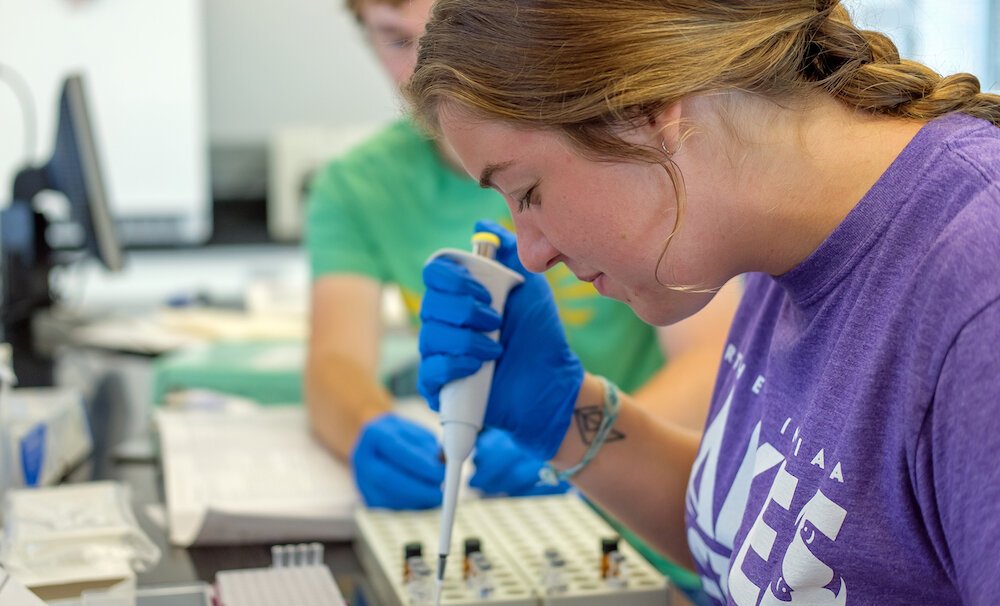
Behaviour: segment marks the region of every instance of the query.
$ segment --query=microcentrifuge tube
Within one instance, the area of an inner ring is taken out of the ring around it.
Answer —
[[[602,538],[601,543],[600,576],[602,578],[607,578],[610,565],[610,553],[618,551],[618,545],[619,541],[617,537],[613,537],[611,538]]]
[[[625,562],[625,556],[619,551],[613,551],[609,556],[609,569],[607,578],[607,582],[610,587],[621,589],[627,587],[628,583],[627,572]]]
[[[309,564],[314,566],[318,566],[324,564],[324,545],[318,542],[314,542],[309,544],[310,553]]]
[[[463,567],[463,578],[467,580],[469,579],[471,572],[471,555],[482,552],[482,547],[480,539],[473,537],[471,537],[464,540],[464,555],[465,557]]]
[[[481,552],[474,552],[469,556],[470,564],[470,575],[468,581],[469,588],[480,598],[488,598],[494,592],[493,566],[486,556]]]
[[[403,568],[403,582],[406,583],[410,581],[412,576],[412,564],[418,560],[422,561],[422,544],[418,542],[412,542],[404,545]]]
[[[294,546],[295,560],[294,566],[301,567],[309,565],[310,553],[310,548],[308,544],[301,543]]]
[[[553,549],[549,549],[545,551],[545,562],[543,563],[541,583],[545,593],[549,595],[563,593],[569,588],[565,576],[565,571],[566,563],[557,550]]]
[[[276,567],[289,567],[293,565],[293,551],[294,549],[292,545],[277,545],[277,562]],[[274,558],[274,550],[272,550],[272,555]]]
[[[406,582],[404,588],[407,594],[408,602],[409,606],[432,606],[434,598],[434,587],[433,576],[430,567],[423,561],[422,557],[413,557],[410,561],[410,577]]]

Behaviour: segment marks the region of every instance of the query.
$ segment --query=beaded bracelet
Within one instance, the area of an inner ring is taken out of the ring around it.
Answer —
[[[572,477],[582,470],[596,455],[607,439],[618,416],[620,408],[619,392],[617,387],[610,381],[603,377],[597,377],[602,381],[604,388],[603,417],[594,438],[591,442],[588,449],[579,463],[562,471],[557,471],[551,464],[547,463],[539,470],[540,483],[553,486]]]

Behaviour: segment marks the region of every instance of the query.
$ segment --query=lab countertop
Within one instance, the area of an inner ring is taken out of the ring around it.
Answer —
[[[163,516],[155,514],[162,510],[165,501],[161,468],[158,461],[116,461],[102,444],[97,444],[93,456],[70,475],[69,481],[113,480],[121,482],[131,488],[133,510],[141,527],[162,551],[160,561],[151,568],[138,574],[137,581],[140,588],[203,581],[212,584],[218,571],[266,567],[271,565],[270,545],[210,546],[180,548],[169,544],[167,530],[162,522]],[[324,562],[330,568],[341,591],[351,605],[376,603],[351,542],[324,542]]]

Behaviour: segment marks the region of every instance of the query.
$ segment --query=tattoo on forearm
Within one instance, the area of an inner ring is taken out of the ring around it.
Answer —
[[[575,409],[574,416],[582,441],[589,446],[595,438],[602,422],[604,418],[604,411],[603,406],[588,406]],[[612,428],[606,437],[605,442],[609,442],[621,440],[625,438],[625,434]]]

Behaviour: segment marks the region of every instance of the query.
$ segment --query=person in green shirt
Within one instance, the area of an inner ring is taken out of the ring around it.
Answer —
[[[334,454],[351,462],[361,494],[367,505],[405,509],[439,506],[444,471],[435,437],[427,430],[392,413],[392,397],[376,377],[382,331],[382,287],[391,284],[399,287],[412,327],[418,328],[423,266],[430,253],[444,247],[468,249],[474,223],[482,218],[511,226],[508,204],[497,192],[483,188],[466,174],[443,141],[431,141],[404,117],[318,172],[309,194],[306,241],[312,270],[311,321],[305,385],[306,401],[315,433]],[[701,432],[724,340],[740,294],[735,284],[716,297],[710,307],[681,324],[657,330],[642,322],[625,304],[601,297],[591,283],[581,282],[561,263],[545,274],[554,290],[569,344],[589,371],[607,377],[665,420]],[[422,35],[433,0],[348,0],[378,59],[398,86],[412,74],[418,38]],[[471,484],[488,494],[526,495],[551,491],[537,484],[541,462],[524,455],[499,431],[487,430],[478,441]],[[704,402],[701,408],[679,408],[674,402]]]

